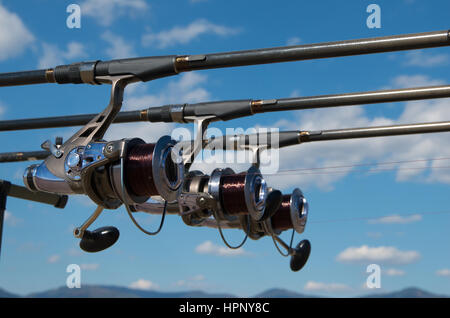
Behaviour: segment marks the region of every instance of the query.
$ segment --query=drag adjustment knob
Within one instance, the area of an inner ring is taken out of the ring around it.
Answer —
[[[307,240],[302,240],[293,250],[293,254],[292,252],[291,257],[290,266],[292,271],[298,271],[302,269],[306,263],[309,257],[311,250],[311,245],[309,241]]]
[[[119,231],[116,227],[108,226],[106,227],[102,227],[92,231],[85,230],[82,238],[80,242],[80,248],[87,252],[98,252],[108,248],[114,244],[118,240],[119,236]]]

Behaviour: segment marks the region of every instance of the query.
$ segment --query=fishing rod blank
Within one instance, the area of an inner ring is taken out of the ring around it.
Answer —
[[[169,105],[158,107],[152,107],[147,109],[147,117],[149,122],[190,122],[193,118],[210,117],[209,121],[218,120],[229,120],[252,115],[258,113],[281,111],[299,110],[357,105],[408,101],[450,97],[450,85],[439,86],[412,88],[363,92],[342,94],[277,99],[257,100],[243,100],[212,102],[194,104],[174,105]]]
[[[347,139],[364,138],[377,137],[394,136],[414,134],[436,133],[441,132],[450,132],[450,122],[446,122],[438,122],[428,123],[410,124],[374,127],[354,128],[317,131],[301,131],[298,133],[299,137],[299,143],[321,141],[340,140]]]
[[[21,130],[36,129],[55,128],[85,125],[99,114],[81,114],[83,115],[61,116],[47,117],[41,118],[21,119],[0,121],[0,131],[10,131]],[[147,115],[145,110],[142,111],[138,110],[136,111],[129,111],[119,112],[114,119],[113,123],[127,123],[143,121],[147,121]]]
[[[450,132],[450,120],[443,122],[437,122],[397,125],[355,128],[312,131],[304,131],[300,130],[262,133],[256,134],[232,136],[228,135],[206,140],[205,145],[208,149],[239,150],[248,149],[248,145],[256,145],[280,148],[308,142],[352,139],[376,137],[397,136],[415,134]],[[8,162],[45,159],[50,153],[46,151],[35,151],[31,152],[5,153],[0,153],[0,162]],[[187,143],[193,143],[193,141],[187,141]]]
[[[347,56],[438,47],[450,45],[449,30],[439,31],[361,39],[292,46],[259,49],[200,55],[181,55],[159,56],[102,61],[83,62],[58,66],[53,69],[7,73],[0,74],[0,86],[9,86],[47,83],[100,84],[97,77],[130,75],[139,80],[144,82],[155,79],[175,75],[181,72],[208,69],[294,61]]]
[[[9,162],[31,161],[42,160],[46,158],[50,153],[50,152],[43,150],[41,151],[17,152],[12,152],[0,153],[0,163]]]
[[[269,148],[280,148],[308,142],[337,140],[354,139],[375,137],[398,136],[403,135],[433,133],[450,132],[450,121],[438,122],[397,125],[369,127],[310,131],[304,131],[300,130],[276,132],[271,132],[243,135],[229,135],[217,137],[206,142],[207,149],[236,150],[244,150],[249,149],[249,146],[261,146]]]
[[[198,116],[213,116],[218,120],[228,120],[260,113],[280,111],[302,110],[309,109],[357,105],[430,99],[450,97],[450,85],[437,86],[363,92],[329,95],[263,100],[236,100],[209,102],[194,104],[168,105],[133,111],[119,112],[114,120],[115,123],[146,122],[184,122],[188,121],[187,117]],[[79,115],[0,121],[0,131],[5,131],[62,127],[82,125],[87,123],[98,114]]]

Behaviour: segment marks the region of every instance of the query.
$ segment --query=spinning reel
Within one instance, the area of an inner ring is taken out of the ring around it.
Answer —
[[[181,162],[174,160],[173,149],[175,142],[168,136],[163,136],[154,144],[147,144],[140,138],[118,140],[109,142],[102,140],[103,136],[121,107],[124,87],[129,83],[135,81],[131,76],[96,78],[112,84],[111,100],[107,108],[93,119],[62,145],[61,141],[54,144],[47,140],[42,146],[51,153],[45,161],[38,165],[33,165],[27,168],[23,177],[25,185],[29,190],[62,194],[85,194],[99,206],[83,225],[74,230],[74,237],[81,238],[80,247],[87,252],[97,252],[109,247],[115,243],[120,235],[116,227],[104,227],[91,232],[86,229],[97,219],[104,209],[115,209],[124,204],[133,222],[138,226],[132,215],[130,210],[133,205],[145,202],[152,196],[158,196],[167,201],[174,201],[178,196],[184,176],[184,167]]]
[[[187,175],[183,185],[183,190],[178,199],[181,214],[186,224],[191,225],[198,225],[206,218],[213,214],[217,221],[226,221],[231,222],[237,220],[239,216],[247,216],[256,221],[261,221],[271,217],[281,203],[281,194],[278,190],[270,191],[266,183],[259,170],[253,165],[248,171],[237,174],[230,168],[222,169],[218,168],[213,171],[210,176],[206,175],[199,171],[192,171]],[[209,208],[211,211],[205,213],[205,208]]]
[[[272,216],[281,204],[281,194],[278,190],[270,191],[258,168],[252,166],[248,171],[237,174],[230,168],[222,169],[215,169],[210,176],[206,175],[199,171],[193,171],[188,174],[183,185],[183,190],[178,199],[179,209],[183,220],[187,225],[194,226],[203,226],[211,220],[210,217],[213,216],[223,240],[228,247],[234,249],[241,247],[245,242],[248,235],[248,230],[242,243],[237,246],[231,246],[224,237],[222,230],[221,223],[230,223],[237,222],[244,217],[249,225],[251,220],[257,222],[266,220]]]

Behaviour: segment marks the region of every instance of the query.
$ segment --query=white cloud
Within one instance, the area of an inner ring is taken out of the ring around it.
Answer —
[[[0,61],[2,61],[15,56],[21,53],[34,41],[34,37],[32,33],[26,27],[18,15],[14,13],[9,11],[0,3]]]
[[[60,256],[58,255],[53,255],[51,256],[47,259],[48,264],[49,263],[55,263],[59,261],[60,260]]]
[[[4,104],[1,102],[0,103],[0,117],[6,112],[6,108]]]
[[[18,218],[11,213],[10,211],[6,210],[4,216],[4,222],[10,226],[15,226],[24,220]]]
[[[305,291],[316,292],[346,292],[351,290],[351,288],[347,285],[339,283],[327,283],[311,281],[309,281],[305,284],[304,289]]]
[[[145,46],[155,45],[159,48],[164,48],[181,44],[186,44],[203,34],[213,34],[223,36],[233,35],[239,32],[238,29],[212,23],[205,19],[198,19],[186,26],[176,26],[169,30],[166,30],[155,33],[150,32],[142,36],[142,44]]]
[[[385,270],[383,273],[388,276],[403,276],[405,275],[405,271],[403,270],[396,269],[392,268]]]
[[[443,276],[450,277],[450,269],[444,268],[446,269],[441,269],[437,271],[436,270],[436,275],[441,276]]]
[[[369,232],[368,231],[367,236],[373,238],[378,238],[382,237],[382,233],[380,232]]]
[[[205,276],[201,274],[197,274],[199,275],[195,275],[194,277],[190,278],[195,281],[201,281],[205,280]]]
[[[142,279],[138,279],[137,281],[133,282],[129,285],[129,288],[143,290],[154,290],[159,288],[158,284],[156,284],[148,280]]]
[[[449,60],[449,55],[445,54],[437,54],[435,55],[427,54],[422,51],[410,51],[405,54],[406,60],[404,65],[413,66],[426,67],[439,66],[443,66],[447,64]]]
[[[286,41],[286,45],[288,46],[292,46],[297,45],[301,43],[301,39],[298,37],[295,36],[290,38]]]
[[[83,255],[83,251],[82,253],[81,249],[77,248],[70,248],[67,252],[67,254],[74,257]],[[73,233],[74,226],[71,226],[70,229],[71,233]]]
[[[130,17],[134,17],[139,14],[147,12],[150,7],[144,0],[86,0],[80,4],[81,14],[95,18],[95,21],[99,24],[105,26],[109,26],[120,16],[126,15]]]
[[[65,64],[65,62],[72,62],[73,59],[80,58],[87,56],[84,45],[78,42],[71,42],[67,44],[67,45],[65,50],[62,50],[57,46],[53,44],[43,43],[42,46],[42,54],[39,60],[38,65],[39,68],[43,68],[56,67],[54,66]]]
[[[399,88],[418,87],[427,86],[431,86],[444,85],[445,81],[438,79],[432,79],[428,76],[419,74],[415,75],[400,75],[391,80],[390,85],[386,88],[394,88],[392,89]]]
[[[88,263],[86,264],[81,264],[80,267],[82,270],[90,271],[94,271],[98,269],[100,265],[96,263]]]
[[[132,44],[126,42],[124,38],[113,33],[109,31],[105,31],[101,36],[103,40],[107,42],[110,46],[106,48],[106,54],[112,59],[128,58],[133,57],[136,55]]]
[[[204,282],[205,280],[205,276],[200,274],[189,278],[177,281],[174,285],[178,287],[190,288],[191,289],[196,288],[194,289],[203,288],[207,286],[208,285]]]
[[[181,74],[178,78],[169,81],[168,85],[157,94],[142,94],[138,95],[133,92],[133,94],[125,96],[125,102],[126,106],[125,109],[129,110],[130,108],[159,106],[173,103],[177,104],[190,103],[194,103],[208,100],[210,98],[210,94],[206,89],[200,86],[207,82],[207,76],[199,73],[190,72]]]
[[[359,247],[350,247],[341,252],[337,257],[337,261],[345,263],[375,263],[398,264],[407,264],[412,263],[416,261],[420,258],[420,253],[416,251],[404,251],[400,250],[395,247],[386,246],[374,247],[370,247],[366,245],[363,245]]]
[[[230,249],[224,246],[220,246],[215,244],[210,241],[205,241],[199,245],[195,248],[195,252],[199,254],[206,254],[220,256],[228,257],[233,256],[242,256],[248,254],[243,248],[235,249]]]
[[[368,223],[373,224],[406,224],[421,221],[423,217],[419,214],[415,214],[408,216],[403,216],[395,214],[395,215],[386,216],[371,220],[368,221]]]

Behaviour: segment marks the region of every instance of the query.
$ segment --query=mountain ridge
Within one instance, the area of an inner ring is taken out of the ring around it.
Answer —
[[[76,288],[70,289],[64,286],[44,291],[31,293],[23,296],[12,293],[0,288],[0,298],[19,298],[23,297],[28,298],[242,298],[235,295],[227,293],[210,293],[198,290],[174,292],[167,292],[152,290],[141,290],[118,286],[96,285],[85,285],[80,288]],[[355,298],[448,298],[450,296],[437,294],[415,287],[409,287],[396,291],[363,295]],[[280,288],[270,288],[249,298],[322,298],[326,296],[311,295]]]

